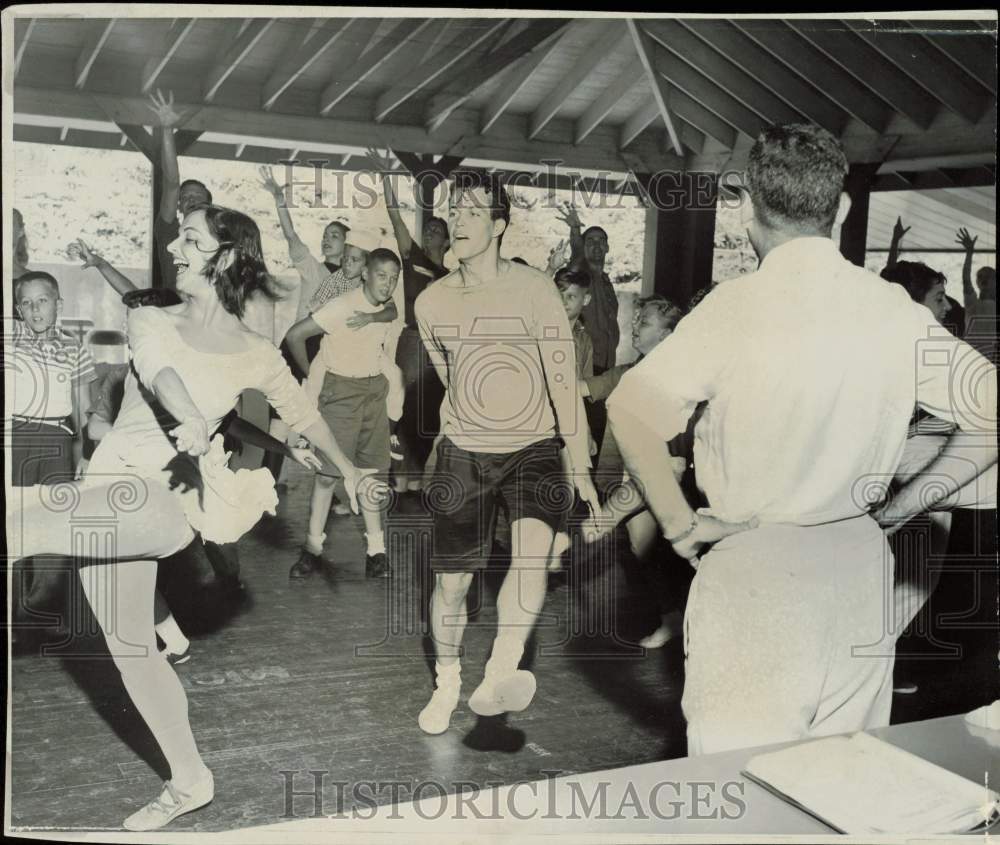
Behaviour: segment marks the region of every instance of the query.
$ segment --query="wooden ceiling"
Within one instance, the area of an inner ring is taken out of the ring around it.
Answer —
[[[203,133],[187,154],[272,162],[292,154],[301,159],[336,156],[333,166],[361,166],[357,156],[369,144],[422,154],[456,156],[498,167],[538,169],[552,159],[580,172],[739,167],[757,132],[774,122],[814,121],[840,136],[852,162],[883,162],[884,187],[905,187],[918,177],[934,187],[994,182],[996,115],[996,20],[809,19],[551,18],[89,18],[27,17],[32,7],[22,5],[15,20],[14,115],[15,139],[114,148],[130,144],[114,123],[150,124],[145,97],[155,89],[171,90],[189,115],[184,128]]]

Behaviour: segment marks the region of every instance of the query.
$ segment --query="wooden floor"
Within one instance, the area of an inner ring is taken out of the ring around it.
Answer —
[[[463,699],[446,734],[434,738],[421,733],[415,721],[433,688],[422,618],[424,578],[409,537],[428,537],[429,525],[418,494],[405,495],[394,509],[390,542],[400,546],[397,578],[390,582],[364,579],[362,526],[359,517],[332,517],[325,555],[334,562],[325,575],[292,584],[287,577],[305,526],[310,481],[294,473],[277,518],[268,519],[240,543],[244,597],[228,601],[203,590],[192,607],[184,607],[185,585],[170,584],[171,604],[192,636],[192,661],[176,668],[188,693],[191,723],[201,751],[217,782],[213,804],[170,825],[172,830],[219,831],[287,819],[285,772],[295,772],[294,790],[311,788],[310,771],[327,771],[326,782],[386,781],[496,784],[544,778],[546,770],[572,774],[684,755],[684,725],[679,706],[683,656],[679,641],[646,655],[632,643],[655,626],[655,608],[640,610],[617,566],[594,559],[549,593],[534,641],[538,694],[524,713],[496,718],[476,718],[464,701],[479,682],[495,631],[495,591],[503,571],[485,577],[465,639]],[[14,656],[12,671],[12,825],[16,828],[110,828],[158,793],[166,765],[129,703],[110,660],[97,637],[79,637],[67,653],[39,657],[37,645]],[[336,789],[327,787],[324,812],[332,814],[355,805],[350,786],[338,807]],[[295,798],[293,814],[307,818],[313,811],[312,798]],[[378,803],[391,800],[388,786]]]
[[[483,786],[542,779],[549,773],[580,773],[683,756],[686,750],[680,703],[684,660],[679,640],[646,655],[633,644],[655,626],[656,610],[642,585],[614,554],[577,555],[568,580],[549,593],[532,646],[539,694],[524,713],[489,719],[474,716],[464,701],[479,682],[495,630],[495,591],[503,569],[487,575],[469,600],[472,614],[465,641],[463,700],[446,735],[431,737],[420,732],[415,719],[431,693],[432,678],[422,618],[426,579],[421,563],[430,526],[418,493],[400,498],[393,511],[389,541],[396,546],[397,577],[391,582],[364,579],[362,527],[357,517],[333,517],[328,527],[328,571],[304,583],[290,583],[287,576],[305,527],[310,480],[294,471],[277,518],[267,519],[240,543],[244,592],[233,599],[191,584],[198,579],[178,563],[165,582],[173,607],[192,637],[192,661],[176,668],[188,693],[191,722],[200,748],[217,781],[213,804],[170,825],[176,831],[221,831],[312,815],[312,797],[295,797],[292,807],[285,802],[289,776],[296,792],[312,789],[312,772],[324,772],[324,814],[331,815],[367,801],[354,790],[361,781],[397,782],[404,801],[419,782],[436,781],[449,788],[462,780]],[[128,701],[99,636],[81,636],[60,654],[39,656],[37,642],[15,654],[12,667],[11,822],[14,828],[115,829],[123,818],[156,795],[166,774],[164,762]],[[961,712],[996,698],[995,633],[982,649],[964,651],[961,658],[900,661],[920,682],[919,695],[895,698],[894,722]],[[388,785],[374,800],[385,804],[393,799]],[[994,576],[983,595],[996,595]]]

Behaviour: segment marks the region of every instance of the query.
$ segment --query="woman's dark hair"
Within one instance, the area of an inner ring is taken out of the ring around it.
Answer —
[[[208,261],[208,272],[221,302],[226,311],[240,318],[244,317],[246,301],[255,293],[259,293],[273,301],[279,298],[265,264],[262,249],[259,228],[252,218],[238,211],[214,205],[203,205],[194,209],[204,212],[208,229],[219,243],[219,248],[214,256]],[[224,270],[217,269],[231,252],[232,260]]]
[[[922,304],[930,290],[938,283],[944,282],[944,276],[921,262],[899,261],[894,265],[883,269],[881,273],[882,278],[905,288],[913,301]]]
[[[966,312],[962,304],[953,298],[945,295],[950,307],[946,316],[942,323],[949,331],[959,339],[963,339],[965,332]]]

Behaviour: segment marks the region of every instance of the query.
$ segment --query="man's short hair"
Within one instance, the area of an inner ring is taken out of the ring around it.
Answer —
[[[487,173],[476,170],[455,171],[453,178],[451,194],[454,201],[460,194],[479,189],[483,190],[490,198],[491,220],[501,219],[509,227],[511,208],[511,202],[501,177],[494,173]],[[498,242],[502,242],[503,235],[506,231],[499,236]]]
[[[575,285],[588,292],[591,286],[591,278],[589,272],[576,270],[565,267],[557,271],[554,277],[554,281],[557,287],[562,290],[571,285]]]
[[[761,133],[750,152],[746,183],[758,218],[767,227],[829,231],[834,222],[848,169],[847,159],[839,142],[829,131],[812,124],[785,124],[770,127]]]
[[[181,183],[178,190],[182,190],[187,186],[195,185],[201,188],[207,196],[207,203],[212,205],[213,201],[212,194],[205,184],[196,179],[187,179]]]
[[[369,251],[366,264],[369,269],[373,267],[376,262],[388,261],[396,264],[396,266],[401,268],[401,261],[394,251],[383,247],[379,247]]]
[[[21,291],[23,286],[31,282],[38,281],[42,281],[47,283],[57,299],[61,297],[59,284],[56,278],[48,272],[40,271],[29,271],[17,277],[14,281],[14,291],[15,303],[19,302]]]
[[[442,229],[447,240],[449,237],[448,226],[446,221],[442,218],[437,216],[430,216],[424,224],[424,228],[432,224],[438,224]]]
[[[585,240],[590,233],[594,232],[598,232],[604,235],[605,239],[609,240],[607,232],[600,226],[596,225],[592,225],[583,232],[582,239]]]

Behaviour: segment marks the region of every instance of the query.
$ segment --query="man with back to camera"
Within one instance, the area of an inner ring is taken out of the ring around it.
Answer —
[[[865,645],[882,641],[884,606],[893,578],[886,535],[996,464],[996,370],[964,341],[927,334],[932,315],[903,290],[844,260],[830,234],[846,217],[851,202],[843,190],[848,161],[835,137],[817,126],[793,124],[766,129],[751,150],[743,210],[751,243],[761,260],[758,271],[717,286],[679,325],[676,331],[626,375],[609,401],[610,422],[630,472],[639,479],[666,537],[680,555],[698,564],[686,614],[686,678],[683,703],[691,756],[888,725],[891,704],[893,656],[860,654]],[[959,425],[937,458],[886,503],[870,513],[898,464],[914,404]],[[711,508],[692,512],[672,474],[663,442],[682,431],[693,409],[704,399],[708,402],[696,446],[696,469]]]

